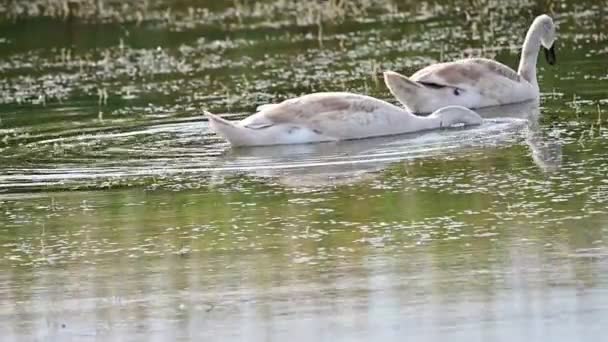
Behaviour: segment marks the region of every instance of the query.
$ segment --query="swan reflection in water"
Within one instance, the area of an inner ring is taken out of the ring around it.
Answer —
[[[539,105],[537,101],[529,101],[521,103],[506,106],[490,107],[476,111],[484,118],[514,118],[525,119],[527,122],[526,142],[531,151],[532,161],[544,172],[549,173],[557,171],[560,169],[562,162],[562,148],[560,138],[551,132],[543,131],[540,125],[540,120],[541,114]]]
[[[530,147],[533,161],[544,172],[552,172],[558,170],[561,164],[561,146],[559,140],[548,136],[539,127],[540,109],[536,100],[522,103],[496,107],[490,107],[476,110],[486,121],[480,126],[468,128],[424,132],[385,137],[326,143],[239,148],[228,150],[224,156],[224,166],[233,169],[240,169],[255,177],[271,178],[284,185],[298,187],[319,187],[355,183],[372,179],[391,164],[402,161],[447,155],[459,154],[463,156],[475,152],[483,153],[482,148],[490,146],[501,146],[517,142],[521,134],[525,134],[525,141]]]

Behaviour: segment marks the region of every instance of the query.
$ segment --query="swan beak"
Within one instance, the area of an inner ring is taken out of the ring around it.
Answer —
[[[548,49],[544,48],[545,56],[547,61],[550,65],[554,65],[556,63],[555,44],[555,43]]]

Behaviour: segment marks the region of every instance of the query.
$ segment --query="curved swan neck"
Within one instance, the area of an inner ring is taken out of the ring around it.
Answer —
[[[469,109],[459,106],[446,106],[436,111],[428,117],[431,120],[435,123],[437,127],[448,127],[453,126],[457,124],[472,125],[477,125],[481,123],[482,119],[477,113]]]
[[[542,24],[539,20],[535,20],[527,32],[522,51],[518,70],[518,74],[531,83],[537,85],[536,71],[537,59],[541,44]]]

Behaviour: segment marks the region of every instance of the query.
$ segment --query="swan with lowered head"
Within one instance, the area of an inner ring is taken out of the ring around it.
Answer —
[[[540,15],[534,20],[527,33],[522,50],[519,67],[517,72],[505,65],[490,59],[474,58],[445,63],[441,63],[428,66],[418,71],[408,78],[396,72],[388,71],[384,73],[384,80],[391,93],[407,108],[416,113],[429,113],[448,105],[459,105],[469,108],[478,108],[516,103],[539,98],[539,87],[537,82],[536,69],[537,59],[541,44],[544,48],[547,61],[552,66],[555,62],[555,55],[554,44],[556,34],[553,20],[548,15]]]
[[[260,106],[258,112],[238,122],[229,121],[211,113],[205,112],[212,130],[224,138],[233,146],[255,146],[323,142],[356,139],[399,134],[448,127],[460,124],[467,125],[481,124],[482,119],[478,114],[462,106],[447,106],[436,111],[431,115],[425,117],[417,116],[408,111],[381,100],[367,96],[343,92],[312,93],[310,94],[286,100],[280,103]]]

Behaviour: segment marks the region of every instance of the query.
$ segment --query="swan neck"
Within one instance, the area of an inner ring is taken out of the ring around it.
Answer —
[[[438,121],[437,124],[438,127],[449,127],[461,123],[469,123],[468,116],[463,114],[459,112],[456,113],[452,112],[445,112],[435,115]]]
[[[524,79],[533,84],[537,84],[536,71],[537,61],[541,43],[541,36],[542,28],[538,21],[535,21],[528,31],[523,46],[518,70],[518,74],[524,78]]]
[[[461,119],[455,115],[447,115],[438,113],[436,114],[432,114],[425,118],[424,125],[424,129],[431,129],[446,128],[454,125],[461,122],[457,119]]]
[[[433,113],[430,117],[432,118],[436,118],[436,123],[438,127],[448,127],[453,126],[458,124],[471,125],[476,125],[481,123],[481,117],[476,113],[472,111],[465,108],[449,108],[449,106],[441,109]]]

